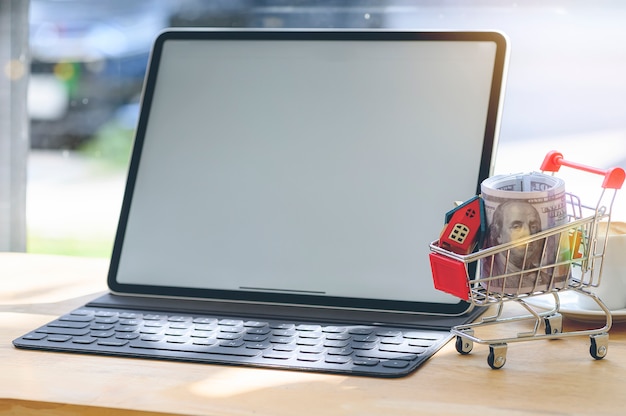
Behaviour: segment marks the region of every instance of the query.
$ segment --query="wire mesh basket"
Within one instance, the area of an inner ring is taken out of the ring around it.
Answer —
[[[591,341],[590,354],[597,359],[605,357],[608,347],[608,332],[612,323],[611,313],[601,299],[587,289],[601,285],[602,264],[606,247],[612,208],[617,192],[624,182],[625,172],[620,168],[603,170],[564,160],[561,153],[553,151],[547,154],[541,167],[542,172],[558,172],[561,165],[604,176],[601,193],[595,205],[584,205],[576,195],[568,194],[566,199],[568,222],[511,242],[479,250],[469,254],[458,254],[441,246],[439,239],[430,244],[430,260],[435,288],[458,297],[477,306],[496,305],[495,314],[474,323],[453,327],[452,332],[457,335],[456,347],[460,354],[470,353],[474,342],[489,344],[490,348],[488,363],[494,369],[501,368],[506,360],[506,344],[510,342],[589,334]],[[563,290],[573,290],[594,300],[605,315],[605,325],[599,328],[563,333],[559,294]],[[474,329],[481,326],[515,321],[525,319],[535,320],[534,331],[509,337],[494,339],[482,339],[474,335]],[[524,299],[551,293],[554,297],[554,309],[546,311],[536,311]],[[509,318],[502,318],[502,306],[508,301],[514,301],[522,305],[530,314]],[[543,323],[544,333],[538,331]],[[531,263],[530,258],[540,259]]]

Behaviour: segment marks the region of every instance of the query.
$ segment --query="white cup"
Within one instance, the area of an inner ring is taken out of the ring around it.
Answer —
[[[609,309],[613,311],[626,308],[626,223],[612,221],[609,226],[608,241],[604,255],[602,269],[599,286],[587,288],[592,292],[596,294]],[[599,305],[592,299],[586,296],[580,296],[579,304],[582,308],[590,310],[600,310]],[[603,246],[606,227],[606,223],[598,223],[598,248]]]

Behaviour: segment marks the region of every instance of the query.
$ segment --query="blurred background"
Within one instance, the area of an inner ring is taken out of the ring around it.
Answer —
[[[506,33],[512,45],[495,174],[537,170],[545,152],[554,148],[564,153],[566,158],[604,168],[626,164],[626,1],[529,0],[525,1],[487,0],[315,0],[179,0],[30,0],[29,14],[30,77],[28,87],[27,109],[30,122],[26,208],[27,252],[109,257],[121,204],[144,76],[153,39],[164,27],[366,28],[473,30],[495,29]],[[614,210],[618,219],[626,220],[626,205],[618,204]],[[589,184],[584,182],[579,192],[584,193]]]

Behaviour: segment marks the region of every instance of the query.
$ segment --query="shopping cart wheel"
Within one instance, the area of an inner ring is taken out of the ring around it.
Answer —
[[[489,345],[490,351],[488,357],[488,362],[489,366],[493,369],[499,369],[503,367],[506,361],[507,344],[499,344],[495,345]]]
[[[461,336],[457,336],[456,339],[456,348],[457,352],[464,355],[468,354],[472,351],[473,347],[473,341],[467,338],[465,338]]]
[[[562,333],[562,315],[558,313],[544,318],[545,327],[545,331],[546,335],[557,334]]]
[[[609,337],[608,333],[600,333],[602,334],[591,335],[590,338],[591,342],[590,349],[590,354],[594,359],[599,360],[605,357],[607,353],[608,349],[608,341]]]

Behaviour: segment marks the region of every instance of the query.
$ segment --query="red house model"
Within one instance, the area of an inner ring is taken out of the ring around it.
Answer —
[[[486,219],[483,200],[479,196],[475,196],[447,213],[445,217],[445,226],[439,238],[439,247],[458,254],[465,255],[471,253],[484,236],[486,228]]]

